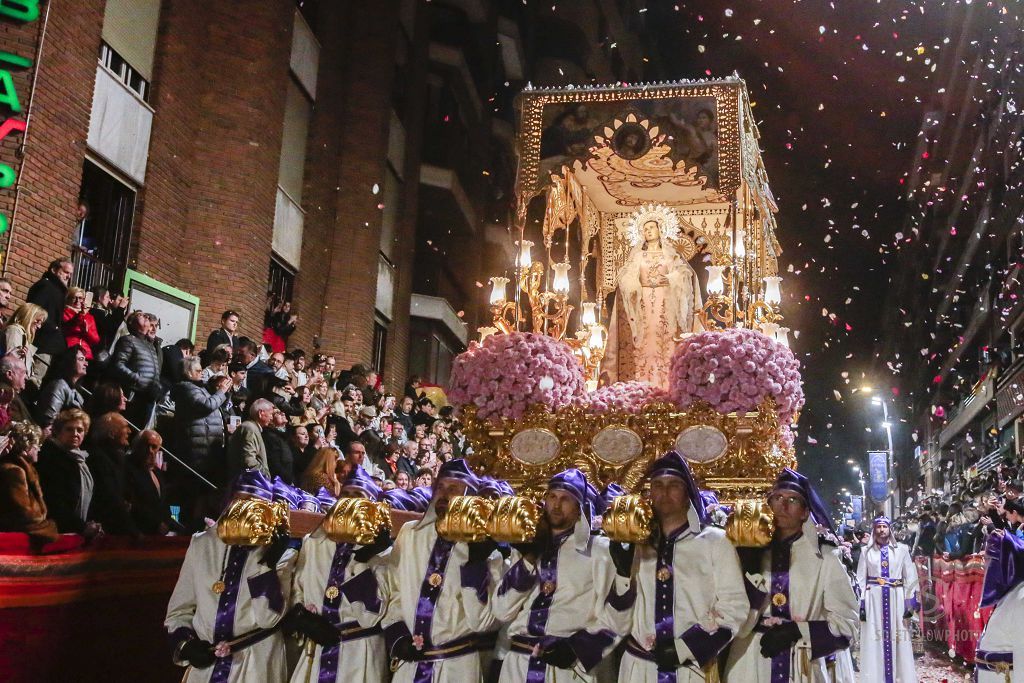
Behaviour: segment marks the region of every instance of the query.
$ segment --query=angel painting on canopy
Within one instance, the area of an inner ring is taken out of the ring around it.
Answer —
[[[669,208],[659,205],[645,205],[631,219],[627,232],[630,250],[617,275],[617,287],[610,323],[608,349],[602,366],[613,380],[637,379],[667,389],[670,362],[677,338],[683,334],[703,330],[696,314],[703,308],[699,283],[695,272],[677,250],[676,245],[681,236],[677,217]],[[620,339],[625,331],[618,328],[623,317],[628,324],[628,339]],[[630,355],[629,359],[623,357],[624,351]]]

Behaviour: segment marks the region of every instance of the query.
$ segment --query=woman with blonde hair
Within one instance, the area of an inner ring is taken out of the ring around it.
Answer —
[[[299,482],[302,489],[315,495],[323,487],[336,497],[340,494],[341,484],[337,473],[338,463],[338,451],[328,446],[317,450],[311,461],[302,474]]]
[[[23,303],[14,312],[5,330],[5,349],[9,353],[19,348],[25,348],[25,362],[29,378],[33,380],[37,386],[41,385],[41,380],[46,371],[45,367],[35,368],[35,356],[37,349],[34,343],[36,334],[46,321],[48,316],[47,312],[38,305],[30,303]]]
[[[10,449],[0,460],[0,531],[28,533],[34,541],[40,544],[55,541],[58,535],[56,523],[47,519],[47,509],[35,464],[37,460],[42,440],[42,433],[39,427],[29,421],[13,423],[9,433]]]
[[[79,287],[69,287],[66,297],[61,326],[68,347],[81,346],[86,356],[86,360],[92,360],[100,342],[100,336],[96,322],[86,303],[87,298],[85,290]]]

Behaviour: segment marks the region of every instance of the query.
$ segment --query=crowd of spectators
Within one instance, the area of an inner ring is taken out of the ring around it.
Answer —
[[[3,323],[0,353],[0,531],[22,531],[42,544],[62,533],[135,535],[181,533],[199,529],[219,513],[227,486],[244,469],[254,469],[315,495],[324,488],[335,497],[349,469],[360,464],[386,489],[429,486],[443,461],[467,454],[467,444],[450,406],[438,407],[421,392],[419,377],[410,378],[401,396],[385,392],[380,375],[363,363],[339,370],[336,358],[288,347],[298,319],[290,304],[268,296],[261,341],[239,335],[240,315],[228,309],[201,349],[185,338],[168,344],[159,337],[160,319],[147,311],[133,310],[125,297],[102,288],[89,292],[72,286],[73,262],[61,258],[31,287],[25,302],[14,307],[12,283],[0,278],[0,314]]]

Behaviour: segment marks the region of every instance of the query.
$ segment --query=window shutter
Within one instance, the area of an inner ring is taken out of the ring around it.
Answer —
[[[103,40],[108,44],[140,74],[147,80],[152,80],[152,74],[161,0],[107,0],[104,15],[102,34]]]

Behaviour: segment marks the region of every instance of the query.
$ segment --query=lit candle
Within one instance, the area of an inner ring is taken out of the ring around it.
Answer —
[[[486,338],[490,336],[498,333],[498,328],[490,326],[486,326],[484,327],[479,327],[478,332],[480,336],[479,341],[482,343]]]
[[[777,333],[780,326],[776,323],[766,322],[761,327],[761,332],[766,336],[773,340],[777,340]]]
[[[553,263],[552,267],[554,274],[552,281],[552,290],[557,294],[568,294],[570,287],[569,275],[568,274],[571,267],[569,263]]]
[[[490,281],[492,284],[492,290],[490,296],[490,301],[491,305],[503,303],[506,299],[506,285],[510,282],[509,278],[501,276],[491,277]]]
[[[779,276],[768,276],[764,278],[765,288],[764,300],[766,304],[775,305],[781,304],[781,296],[780,285],[782,278]]]
[[[724,266],[718,265],[710,265],[706,267],[708,274],[707,291],[709,295],[720,295],[724,293],[724,285],[723,274]]]
[[[590,393],[596,391],[598,387],[598,380],[587,380],[585,383],[585,392]]]
[[[595,324],[597,322],[596,315],[596,303],[592,302],[582,302],[581,325],[588,327]]]
[[[786,327],[781,327],[775,332],[776,341],[784,346],[789,347],[789,340],[788,336],[789,334],[790,328]]]
[[[735,234],[734,249],[734,254],[737,259],[742,259],[746,257],[745,242],[745,231],[741,229],[737,229]]]
[[[531,248],[534,244],[532,241],[524,240],[519,241],[520,248],[520,252],[517,258],[517,266],[523,269],[526,269],[530,267],[532,263]]]
[[[604,348],[605,343],[604,329],[603,325],[595,324],[590,327],[590,336],[588,342],[588,346],[592,349],[596,350]]]

